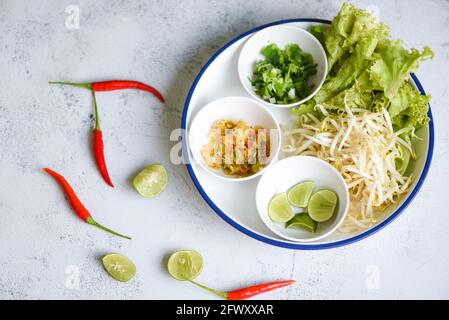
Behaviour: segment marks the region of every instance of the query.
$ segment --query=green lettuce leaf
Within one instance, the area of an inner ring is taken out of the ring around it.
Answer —
[[[315,108],[316,105],[314,101],[312,100],[308,100],[310,101],[297,107],[292,109],[291,111],[293,116],[299,116],[311,113],[317,115]]]
[[[323,47],[325,47],[325,30],[328,29],[324,26],[318,25],[316,25],[309,28],[309,32],[313,35],[319,40]]]
[[[370,109],[374,101],[374,96],[372,83],[369,76],[369,73],[365,70],[354,82],[351,87],[342,91],[329,100],[320,103],[326,110],[331,111],[336,111],[340,110],[344,111],[346,105],[352,108],[359,108]]]
[[[377,90],[382,90],[389,99],[393,99],[404,82],[409,78],[410,74],[418,69],[419,61],[433,58],[434,55],[432,51],[429,47],[425,47],[421,53],[416,49],[411,49],[410,51],[404,48],[402,41],[398,40],[383,40],[378,45],[374,54],[375,60],[370,69],[370,75],[374,85]]]
[[[390,101],[390,105],[388,109],[394,127],[398,129],[410,126],[417,128],[427,125],[429,121],[428,115],[430,96],[426,96],[422,95],[413,87],[411,83],[407,81],[399,90],[397,94]]]
[[[374,50],[378,41],[388,36],[390,32],[388,27],[377,20],[377,18],[365,11],[357,8],[353,5],[348,3],[344,3],[338,15],[333,20],[330,28],[325,32],[325,39],[326,49],[328,53],[328,60],[329,70],[331,71],[340,59],[344,59],[346,54],[351,54],[357,50],[365,52],[365,57],[368,58]],[[365,48],[360,48],[362,46]]]
[[[337,16],[333,21],[331,26],[325,33],[325,37],[326,49],[328,53],[329,73],[325,83],[322,88],[315,97],[316,103],[322,103],[334,97],[344,90],[350,88],[356,80],[372,63],[372,56],[379,42],[386,38],[389,34],[389,29],[375,17],[365,11],[358,9],[351,4],[345,3]]]

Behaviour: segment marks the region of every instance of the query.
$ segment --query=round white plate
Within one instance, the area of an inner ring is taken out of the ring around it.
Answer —
[[[261,220],[257,212],[255,197],[257,183],[260,178],[238,183],[221,180],[205,171],[199,164],[195,163],[187,145],[187,137],[186,128],[189,128],[192,120],[199,110],[213,100],[228,96],[241,96],[250,97],[242,85],[239,79],[237,63],[240,50],[248,37],[254,33],[269,26],[285,24],[306,29],[312,25],[321,24],[329,24],[329,21],[317,19],[294,19],[279,21],[258,27],[238,36],[223,47],[207,62],[196,78],[187,97],[182,118],[183,140],[183,153],[189,173],[201,195],[216,213],[227,222],[242,232],[254,238],[269,244],[287,248],[308,250],[319,249],[326,249],[346,245],[364,238],[373,234],[387,225],[403,212],[410,203],[419,190],[427,174],[432,159],[434,139],[433,119],[429,109],[429,114],[431,121],[429,127],[420,129],[417,134],[423,139],[416,144],[416,151],[418,158],[411,166],[415,180],[409,193],[397,204],[388,208],[384,218],[371,228],[357,234],[348,235],[337,232],[323,239],[308,243],[298,243],[283,239],[269,230]],[[279,121],[287,125],[291,125],[290,110],[273,107],[269,109]],[[422,94],[426,94],[416,76],[412,75],[411,80]]]

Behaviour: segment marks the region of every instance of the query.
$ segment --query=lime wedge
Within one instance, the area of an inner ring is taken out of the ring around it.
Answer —
[[[291,188],[288,192],[287,196],[289,201],[291,205],[298,207],[303,208],[307,207],[308,203],[314,187],[314,182],[310,181],[306,181],[308,182],[303,182],[296,185]]]
[[[268,212],[270,219],[274,222],[280,222],[284,223],[292,219],[294,215],[292,208],[291,208],[287,198],[287,194],[285,192],[277,195],[272,198],[269,204],[268,208]]]
[[[337,195],[333,192],[329,190],[320,190],[311,196],[308,207],[308,214],[314,221],[319,222],[325,222],[331,219],[334,213],[336,205],[338,200]]]
[[[115,279],[122,282],[126,282],[133,278],[136,272],[136,268],[134,264],[131,260],[124,256],[119,254],[109,254],[104,256],[102,260],[104,266],[107,272]]]
[[[180,281],[191,280],[195,279],[201,272],[203,267],[203,258],[198,252],[190,250],[184,251],[179,251],[172,254],[169,259],[167,267],[169,272],[171,276]]]
[[[313,233],[316,231],[317,227],[317,222],[316,222],[310,218],[310,216],[306,213],[302,213],[300,214],[296,214],[294,218],[287,222],[285,228],[288,229],[304,229],[308,231]]]
[[[147,167],[140,172],[133,180],[133,184],[138,193],[145,197],[150,198],[154,197],[160,194],[165,188],[167,184],[168,180],[168,175],[167,171],[164,166],[158,164],[154,164]]]

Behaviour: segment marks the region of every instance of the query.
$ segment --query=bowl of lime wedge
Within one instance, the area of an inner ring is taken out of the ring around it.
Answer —
[[[265,225],[274,233],[288,240],[300,242],[311,242],[324,238],[337,230],[345,218],[349,205],[349,195],[345,181],[338,171],[328,163],[315,157],[303,156],[297,156],[284,159],[276,163],[263,175],[258,184],[256,194],[256,203],[258,212]]]

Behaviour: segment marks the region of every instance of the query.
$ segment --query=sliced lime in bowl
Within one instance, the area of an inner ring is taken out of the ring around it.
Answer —
[[[287,194],[284,192],[274,196],[271,200],[268,207],[268,212],[270,219],[274,222],[279,222],[283,223],[288,221],[292,219],[294,215],[293,211],[288,201]]]
[[[201,272],[203,268],[203,259],[201,255],[197,252],[192,250],[185,250],[173,253],[170,257],[168,261],[167,268],[170,275],[176,279],[181,281],[192,280],[196,278]]]
[[[104,266],[107,272],[115,279],[122,282],[126,282],[133,278],[136,272],[136,266],[131,260],[124,256],[119,254],[109,254],[104,256],[102,260]]]
[[[327,190],[320,190],[311,196],[308,207],[308,214],[314,221],[319,222],[325,222],[331,219],[334,214],[338,199],[337,195],[333,191]]]
[[[294,186],[289,190],[287,194],[288,200],[290,204],[296,207],[303,208],[307,207],[308,203],[313,191],[314,186],[314,182],[310,181],[306,181],[306,182],[299,183]]]
[[[301,229],[306,230],[313,233],[316,231],[317,227],[317,222],[310,218],[310,216],[306,213],[301,213],[296,215],[295,216],[295,217],[287,222],[285,228],[288,229]]]
[[[151,198],[156,196],[160,194],[166,187],[168,182],[168,175],[167,171],[165,167],[159,164],[152,164],[147,167],[140,172],[133,180],[133,184],[138,193],[147,198]]]

